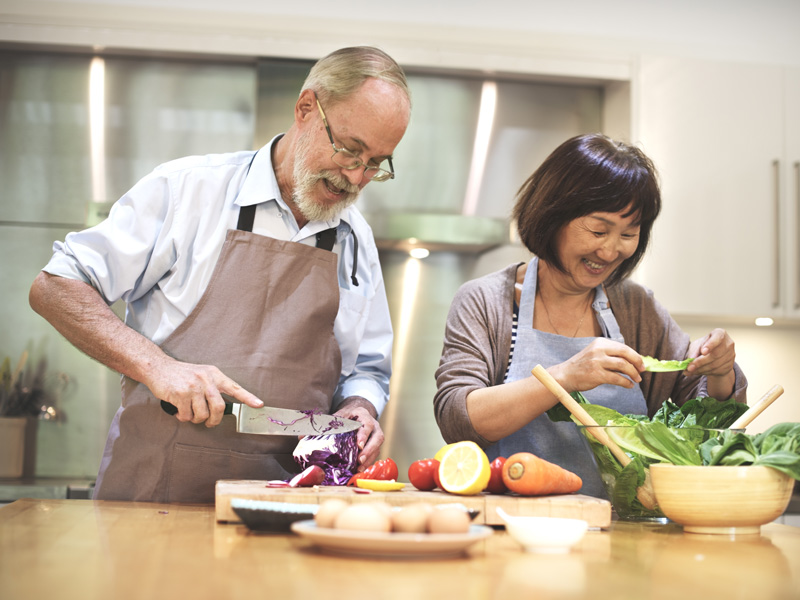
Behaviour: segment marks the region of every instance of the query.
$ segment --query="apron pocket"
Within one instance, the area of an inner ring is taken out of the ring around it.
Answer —
[[[261,480],[288,479],[298,468],[291,454],[248,454],[227,449],[175,444],[169,477],[167,502],[215,503],[215,485],[217,480],[228,479]]]

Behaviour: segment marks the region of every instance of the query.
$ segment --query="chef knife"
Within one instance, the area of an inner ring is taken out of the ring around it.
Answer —
[[[235,416],[237,422],[236,431],[242,433],[269,435],[286,435],[299,436],[344,433],[357,429],[362,426],[359,421],[348,419],[342,417],[320,413],[273,407],[252,408],[242,403],[227,401],[224,414]],[[173,415],[177,413],[177,407],[161,399],[161,407],[168,414]]]

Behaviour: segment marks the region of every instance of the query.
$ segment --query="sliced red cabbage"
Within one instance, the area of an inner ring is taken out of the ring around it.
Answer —
[[[325,478],[322,485],[345,485],[356,471],[359,450],[356,442],[357,430],[342,433],[305,436],[300,440],[293,453],[293,457],[302,470],[314,465],[321,467],[325,472]]]

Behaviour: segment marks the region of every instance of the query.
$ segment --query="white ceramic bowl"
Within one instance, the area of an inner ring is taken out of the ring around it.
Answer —
[[[786,474],[766,466],[679,466],[667,464],[652,464],[650,468],[654,492],[659,505],[668,518],[682,525],[685,532],[709,534],[758,534],[761,526],[778,518],[785,510],[791,498],[795,481]]]
[[[527,552],[544,553],[566,553],[582,539],[588,528],[588,524],[585,520],[562,518],[526,516],[513,516],[508,514],[499,507],[495,510],[505,524],[506,529],[510,536],[521,545]]]

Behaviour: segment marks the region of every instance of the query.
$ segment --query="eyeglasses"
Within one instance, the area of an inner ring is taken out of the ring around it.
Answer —
[[[390,157],[384,162],[388,163],[388,170],[384,169],[380,165],[376,166],[367,165],[354,153],[344,148],[339,148],[335,145],[327,119],[315,93],[315,99],[332,147],[334,152],[331,158],[338,166],[346,170],[354,170],[364,166],[364,175],[368,180],[380,182],[395,178],[392,161]]]

